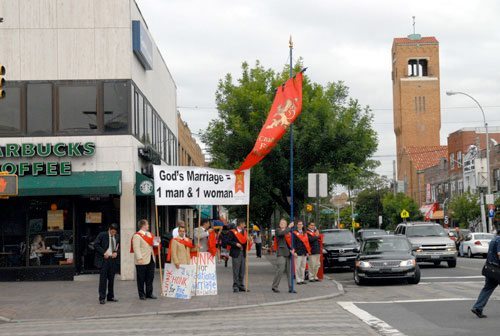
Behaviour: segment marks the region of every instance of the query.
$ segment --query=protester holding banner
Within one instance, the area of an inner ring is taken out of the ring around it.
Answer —
[[[293,244],[295,251],[295,273],[298,286],[299,285],[306,284],[305,279],[305,271],[307,260],[307,256],[311,254],[311,249],[310,247],[307,233],[305,231],[303,221],[299,220],[296,228],[293,232],[293,237],[294,241]]]
[[[316,227],[314,222],[310,222],[308,226],[307,232],[309,243],[311,250],[311,252],[308,258],[309,274],[309,281],[314,282],[320,281],[318,277],[318,273],[320,266],[320,258],[321,250],[320,239],[321,239],[319,231]]]
[[[291,230],[295,224],[290,223],[287,228],[287,223],[285,219],[280,219],[279,227],[276,231],[275,235],[274,248],[276,252],[277,259],[276,262],[276,271],[272,286],[272,291],[276,293],[280,292],[278,288],[282,277],[283,273],[287,274],[288,281],[289,293],[296,293],[296,291],[292,289],[293,280],[290,273],[290,269],[291,243],[292,240],[291,235]]]
[[[177,225],[172,232],[173,239],[174,238],[175,238],[179,236],[178,231],[180,227],[186,228],[185,227],[185,222],[181,220],[178,220],[177,223]]]
[[[236,229],[231,230],[228,235],[228,244],[230,247],[230,251],[229,253],[232,259],[233,275],[233,292],[248,292],[249,290],[245,287],[243,282],[245,277],[245,260],[247,251],[250,250],[251,245],[251,241],[249,239],[248,233],[245,229],[246,221],[241,219],[238,222]]]
[[[136,270],[137,283],[139,298],[144,301],[146,298],[153,299],[158,299],[153,293],[153,284],[155,269],[155,256],[159,242],[149,230],[149,222],[145,219],[141,219],[138,223],[139,231],[134,234],[132,238],[131,251],[134,255]]]
[[[210,231],[211,231],[210,226],[210,221],[207,219],[202,219],[201,222],[201,226],[197,227],[194,231],[194,237],[193,237],[195,242],[198,246],[199,248],[199,252],[208,252],[208,239]]]
[[[186,237],[185,227],[179,227],[178,233],[178,237],[171,239],[167,257],[167,261],[171,261],[175,266],[178,269],[180,265],[187,265],[191,263],[191,250],[195,247],[192,241]]]

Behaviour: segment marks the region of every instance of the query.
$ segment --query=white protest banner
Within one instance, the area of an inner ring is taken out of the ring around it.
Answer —
[[[182,299],[189,299],[191,298],[193,283],[195,277],[196,265],[180,265],[178,269],[172,264],[166,263],[165,265],[163,281],[163,295],[167,297]]]
[[[191,260],[193,265],[197,268],[197,280],[193,281],[192,294],[197,296],[208,295],[217,295],[217,284],[216,267],[215,256],[213,256],[208,252],[200,252],[199,257],[193,256]],[[196,272],[194,277],[196,280]]]
[[[157,206],[166,205],[243,205],[249,204],[250,186],[250,171],[246,170],[237,174],[233,171],[199,167],[177,166],[160,166],[154,165],[154,174],[155,201]]]

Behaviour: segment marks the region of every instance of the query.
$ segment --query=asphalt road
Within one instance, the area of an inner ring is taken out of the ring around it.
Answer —
[[[448,268],[446,264],[436,267],[432,265],[421,264],[421,282],[417,285],[410,285],[396,281],[375,283],[365,286],[359,286],[355,285],[350,271],[336,271],[330,274],[335,279],[343,284],[346,294],[337,300],[342,307],[378,331],[380,335],[434,336],[461,335],[470,335],[491,336],[500,334],[500,288],[495,292],[484,312],[490,317],[486,319],[478,319],[469,311],[484,283],[484,279],[481,275],[481,270],[485,259],[478,258],[471,259],[459,258],[456,268]]]

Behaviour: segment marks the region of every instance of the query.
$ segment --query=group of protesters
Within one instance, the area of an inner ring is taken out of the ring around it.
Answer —
[[[193,230],[193,240],[187,236],[185,221],[178,221],[175,229],[161,238],[155,236],[150,232],[149,223],[146,219],[141,219],[138,223],[138,230],[131,238],[131,253],[133,253],[136,267],[138,292],[140,300],[157,299],[153,292],[153,282],[156,263],[161,261],[158,255],[161,245],[168,246],[166,261],[171,263],[178,269],[182,264],[191,264],[191,258],[199,252],[208,252],[227,267],[229,258],[232,258],[233,289],[234,293],[250,291],[244,283],[246,268],[246,257],[254,243],[257,258],[262,258],[262,234],[260,228],[256,225],[252,226],[252,232],[248,232],[246,228],[247,224],[245,220],[238,220],[236,225],[231,226],[227,225],[219,226],[217,230],[211,227],[211,222],[207,219],[201,221],[199,226]],[[308,268],[309,282],[320,281],[318,277],[318,271],[320,267],[321,238],[314,222],[309,223],[306,229],[302,221],[287,223],[286,219],[281,219],[273,240],[273,250],[276,254],[275,274],[271,290],[276,293],[280,292],[278,288],[283,274],[287,275],[289,293],[295,293],[294,284],[301,285],[306,283],[306,264]],[[114,276],[117,270],[117,259],[119,248],[118,226],[112,223],[106,231],[98,235],[95,244],[97,263],[101,269],[99,285],[99,300],[101,304],[118,301],[114,296]]]

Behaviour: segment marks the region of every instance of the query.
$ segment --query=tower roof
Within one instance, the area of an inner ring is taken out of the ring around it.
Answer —
[[[439,43],[437,39],[433,36],[426,37],[422,37],[417,34],[413,34],[415,35],[410,35],[409,37],[399,38],[394,38],[393,43],[393,44],[402,45],[409,45],[426,43],[427,44],[437,44]]]

